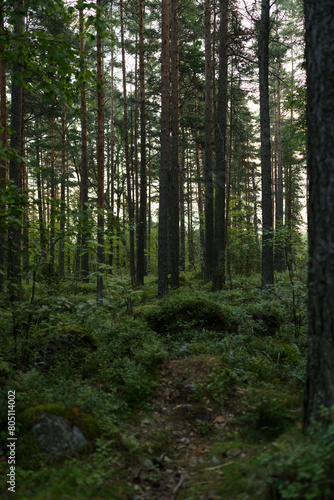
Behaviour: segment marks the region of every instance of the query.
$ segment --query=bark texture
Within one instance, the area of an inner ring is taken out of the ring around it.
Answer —
[[[334,120],[334,58],[334,3],[330,0],[323,0],[319,3],[312,0],[304,0],[306,31],[307,104],[308,138],[309,204],[309,268],[308,281],[309,299],[308,303],[309,313],[309,353],[304,408],[304,423],[307,427],[312,419],[321,420],[321,407],[331,408],[334,404],[334,234]]]
[[[270,22],[270,5],[269,0],[262,0],[262,5],[260,25],[258,54],[259,62],[260,111],[261,145],[261,161],[262,183],[262,228],[263,232],[262,237],[262,287],[274,283],[273,263],[273,225],[272,202],[271,163],[270,128],[269,99],[268,73],[269,71],[269,44]]]

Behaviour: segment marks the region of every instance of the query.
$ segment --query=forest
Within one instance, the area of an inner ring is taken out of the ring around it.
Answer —
[[[4,500],[15,496],[21,500],[92,499],[133,500],[323,500],[334,498],[334,122],[334,10],[331,0],[70,0],[0,0],[0,495]]]

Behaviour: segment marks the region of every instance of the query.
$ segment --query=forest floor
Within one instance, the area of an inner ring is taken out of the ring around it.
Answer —
[[[252,447],[244,446],[239,442],[231,446],[231,436],[238,433],[232,423],[237,415],[245,415],[243,408],[243,396],[249,391],[243,387],[235,387],[233,401],[229,400],[225,405],[208,398],[200,389],[208,385],[213,374],[221,369],[220,356],[202,355],[189,358],[179,359],[166,362],[161,372],[160,385],[151,401],[152,407],[150,412],[140,416],[136,422],[125,426],[124,432],[135,437],[150,458],[144,458],[138,463],[129,467],[126,462],[118,464],[126,472],[127,481],[134,486],[137,494],[128,496],[133,500],[172,500],[183,499],[218,500],[222,499],[231,500],[237,498],[221,491],[220,487],[236,457],[242,461],[246,461],[252,453]],[[250,490],[237,494],[239,499],[248,499],[255,498]],[[267,486],[264,482],[257,490],[256,498],[261,498],[261,494],[267,493]]]
[[[195,280],[161,300],[157,300],[156,281],[152,278],[142,290],[129,291],[127,279],[111,279],[103,307],[96,305],[94,283],[60,283],[57,291],[39,283],[34,304],[0,304],[0,381],[3,396],[0,400],[0,473],[0,497],[6,499],[11,497],[6,480],[8,470],[6,393],[14,390],[17,394],[18,461],[16,465],[17,499],[22,500],[250,500],[304,499],[308,487],[308,499],[333,498],[331,489],[334,451],[334,423],[325,437],[305,440],[301,432],[302,402],[305,381],[306,335],[305,286],[299,281],[293,288],[287,279],[271,290],[262,292],[259,276],[234,283],[229,290],[213,293]],[[31,431],[32,425],[44,414],[61,416],[72,425],[78,425],[88,437],[88,445],[74,454],[54,457],[39,448]]]

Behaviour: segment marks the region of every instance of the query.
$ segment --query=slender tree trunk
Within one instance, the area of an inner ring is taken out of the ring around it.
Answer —
[[[50,195],[50,201],[51,205],[50,212],[50,264],[54,270],[55,258],[55,206],[56,198],[55,194],[56,188],[55,160],[55,120],[53,116],[51,119],[51,162]]]
[[[59,276],[63,278],[65,275],[65,247],[64,243],[65,239],[66,207],[65,189],[66,167],[66,124],[65,107],[62,114],[62,130],[61,137],[62,135],[61,158],[61,178],[60,211],[60,235],[59,252],[58,263],[59,269],[58,268]]]
[[[0,59],[0,123],[1,127],[0,134],[1,148],[7,148],[7,125],[6,84],[6,69],[1,58]],[[0,293],[2,293],[4,289],[4,285],[6,252],[6,232],[5,217],[0,219]],[[0,196],[6,188],[7,180],[7,162],[6,158],[0,158]],[[0,0],[0,38],[1,40],[1,35],[4,31],[4,21],[5,11],[4,13],[5,4],[4,0]],[[4,215],[6,208],[1,202],[0,206],[0,210]],[[0,43],[0,54],[4,51],[3,47]]]
[[[220,0],[220,16],[221,20],[220,33],[219,60],[218,102],[216,130],[217,141],[216,162],[216,182],[215,205],[215,221],[214,244],[214,263],[215,271],[213,274],[213,288],[220,291],[223,287],[225,282],[225,259],[224,255],[225,245],[225,188],[226,166],[227,117],[227,97],[228,75],[228,53],[227,49],[228,39],[228,0]]]
[[[170,173],[168,181],[169,189],[169,205],[168,214],[169,218],[168,222],[169,236],[169,248],[171,260],[171,286],[174,290],[179,287],[179,51],[178,28],[178,4],[177,0],[171,0],[171,150]]]
[[[158,296],[161,297],[168,293],[168,254],[167,250],[168,236],[168,174],[170,167],[170,122],[169,113],[170,99],[169,92],[170,82],[169,71],[170,67],[169,48],[169,0],[162,0],[162,42],[161,65],[161,154],[160,177],[159,219],[158,254]]]
[[[281,100],[280,77],[279,79],[280,71],[280,61],[277,62],[277,79],[276,83],[277,103],[276,135],[276,146],[277,168],[277,193],[276,216],[276,232],[281,233],[283,229],[283,188],[282,165],[281,129]],[[275,252],[276,271],[282,272],[283,268],[283,257],[284,257],[282,245],[280,241],[282,241],[282,234],[278,234],[280,240],[276,245]]]
[[[147,183],[146,160],[146,116],[145,93],[145,53],[144,30],[144,7],[143,0],[139,0],[139,70],[140,104],[140,206],[138,230],[137,253],[137,285],[144,285],[144,280],[146,265],[145,260],[146,238],[147,226],[146,222],[147,202]]]
[[[8,226],[8,278],[10,282],[10,287],[9,294],[11,300],[15,300],[20,299],[21,295],[21,227],[19,221],[21,221],[21,214],[14,205],[9,207],[12,217],[16,217],[17,221],[12,221]],[[15,77],[12,81],[11,104],[11,127],[10,147],[20,156],[22,144],[21,145],[22,113],[22,108],[23,88]],[[19,199],[20,193],[21,179],[20,162],[18,158],[11,158],[9,164],[9,178],[15,191],[15,196],[17,199],[17,206],[21,205]],[[24,29],[24,19],[20,11],[22,8],[22,1],[15,2],[14,7],[18,15],[14,28],[14,37],[20,35]],[[22,69],[22,63],[15,63],[13,67],[13,75],[19,77]]]
[[[127,100],[126,71],[125,53],[124,34],[123,0],[120,0],[120,11],[121,33],[121,41],[122,63],[123,87],[124,120],[124,135],[125,157],[126,171],[127,193],[127,201],[129,218],[130,234],[130,277],[132,286],[134,286],[135,278],[135,250],[134,243],[135,245],[134,230],[134,206],[131,193],[131,177],[130,166],[129,143],[128,121]]]
[[[27,204],[23,213],[22,238],[22,270],[27,284],[29,284],[29,269],[30,263],[29,240],[29,227],[30,223],[29,218],[29,205]],[[29,185],[28,180],[28,172],[26,163],[23,160],[20,165],[21,175],[21,192],[24,196],[28,197],[28,189]],[[22,158],[26,158],[25,157],[24,122],[22,118],[21,136],[21,152],[20,154]],[[24,114],[25,96],[24,87],[22,90],[22,117]]]
[[[110,76],[111,80],[111,101],[110,110],[111,114],[110,119],[110,192],[109,205],[110,203],[109,212],[109,222],[108,226],[109,232],[109,272],[111,275],[114,261],[113,259],[114,255],[114,206],[115,174],[115,166],[114,162],[115,146],[114,119],[114,51],[112,48],[111,55],[111,72]]]
[[[309,263],[308,286],[309,293],[308,308],[309,327],[308,356],[304,409],[304,426],[308,427],[313,420],[325,420],[326,425],[332,424],[331,414],[326,417],[322,414],[322,407],[332,409],[334,404],[334,284],[333,276],[334,262],[334,230],[333,226],[334,210],[334,140],[334,105],[333,94],[334,66],[332,57],[334,42],[333,5],[331,0],[316,2],[312,0],[304,0],[306,39],[307,103],[308,143],[308,155],[307,159],[310,185],[309,200]]]
[[[214,202],[213,198],[214,194],[213,183],[212,160],[212,61],[211,18],[211,4],[210,0],[205,0],[205,150],[204,171],[205,193],[205,253],[204,258],[205,280],[210,281],[212,277],[214,226],[213,216],[214,214]]]
[[[103,80],[102,57],[102,41],[100,32],[97,30],[97,85],[98,83],[97,100],[98,127],[97,136],[97,163],[98,185],[98,234],[97,241],[98,245],[97,250],[98,274],[97,281],[97,300],[98,304],[103,304],[103,269],[102,267],[104,263],[104,216],[103,212],[104,206],[104,125],[103,102]],[[101,5],[100,0],[97,0],[97,16],[100,17],[101,13]]]
[[[181,155],[180,172],[179,186],[180,192],[179,198],[180,222],[180,269],[185,272],[185,260],[186,256],[185,241],[185,208],[184,206],[185,202],[184,198],[185,170],[185,162],[186,144],[186,140],[184,136],[184,130],[183,133],[183,146]]]
[[[259,39],[259,71],[260,93],[260,117],[261,139],[261,160],[262,182],[262,280],[263,287],[274,283],[273,262],[273,228],[272,205],[271,174],[270,131],[269,96],[268,78],[269,66],[269,42],[270,20],[270,5],[269,0],[262,0],[262,4]]]
[[[36,139],[35,152],[37,172],[37,189],[38,219],[38,223],[40,239],[40,243],[41,257],[44,262],[46,255],[45,229],[44,221],[43,200],[42,186],[41,169],[40,147],[39,144],[39,130],[38,121],[36,118],[35,125],[35,133]]]
[[[88,166],[87,139],[87,123],[86,84],[84,80],[80,86],[80,108],[81,130],[81,159],[80,172],[81,176],[80,191],[80,203],[82,212],[81,235],[81,274],[84,280],[88,282],[89,270],[89,262],[88,241],[89,237],[88,230]],[[80,59],[81,69],[84,73],[86,67],[84,54],[85,46],[84,39],[85,35],[84,26],[84,14],[82,9],[79,12],[80,52]]]
[[[198,180],[197,184],[198,200],[199,227],[200,237],[200,254],[201,270],[204,275],[204,262],[203,262],[205,250],[205,242],[204,221],[203,200],[202,187],[201,176],[200,159],[199,136],[199,132],[197,122],[196,123],[196,146],[195,144],[196,150],[196,172]],[[195,105],[195,109],[197,115],[198,113],[198,102],[196,98]]]

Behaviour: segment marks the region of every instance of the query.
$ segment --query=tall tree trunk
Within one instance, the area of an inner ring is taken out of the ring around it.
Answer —
[[[9,164],[9,179],[15,192],[15,196],[17,199],[17,206],[13,205],[9,207],[12,216],[18,220],[11,222],[8,227],[8,278],[10,282],[10,287],[9,294],[11,300],[19,299],[21,295],[21,261],[20,257],[21,251],[21,227],[19,221],[21,221],[21,214],[17,207],[20,206],[20,193],[21,179],[20,162],[18,158],[11,158]],[[10,146],[19,156],[21,153],[21,146],[22,111],[23,88],[17,81],[17,77],[20,77],[22,69],[22,63],[15,62],[13,69],[12,89],[11,96],[11,129]],[[14,28],[14,37],[18,37],[24,29],[24,18],[21,12],[22,8],[22,1],[17,1],[14,6],[18,16]]]
[[[260,25],[258,54],[259,60],[259,76],[260,98],[260,117],[261,139],[261,161],[262,183],[262,282],[263,287],[274,283],[273,262],[273,228],[272,205],[271,174],[270,131],[269,96],[268,78],[269,66],[269,43],[270,21],[270,4],[269,0],[262,0],[262,5]]]
[[[56,198],[55,194],[56,190],[56,185],[55,162],[55,120],[53,116],[51,119],[51,160],[50,191],[50,201],[51,205],[50,212],[50,262],[52,269],[54,269],[55,259],[55,208]]]
[[[126,72],[124,32],[123,0],[120,0],[120,11],[121,33],[122,70],[123,86],[124,121],[124,138],[125,156],[126,172],[127,194],[127,201],[129,218],[130,234],[130,277],[132,286],[134,286],[135,278],[135,260],[134,215],[134,205],[131,192],[131,178],[130,165],[129,144],[128,120],[127,101]]]
[[[146,222],[147,202],[147,183],[146,160],[146,117],[145,94],[145,53],[144,30],[144,7],[143,0],[139,0],[139,76],[140,98],[140,206],[138,230],[137,253],[137,285],[144,285],[144,280],[146,265],[145,260],[146,238],[147,226]]]
[[[35,156],[37,171],[37,193],[38,215],[38,224],[40,239],[40,247],[41,257],[44,262],[46,255],[45,227],[44,222],[43,199],[42,185],[41,168],[41,162],[39,140],[39,126],[37,118],[35,124],[35,135],[36,139],[35,144]]]
[[[304,426],[309,426],[313,419],[318,420],[324,419],[328,426],[332,420],[329,414],[326,420],[322,413],[322,407],[332,409],[334,402],[334,283],[333,277],[334,261],[334,229],[333,225],[334,211],[334,141],[334,123],[333,119],[334,111],[333,88],[334,75],[333,50],[334,43],[333,2],[329,0],[318,2],[311,0],[304,0],[306,39],[307,100],[308,144],[308,155],[307,159],[310,185],[309,200],[309,263],[308,282],[309,298],[308,302],[309,332],[309,347],[304,408]]]
[[[81,159],[80,172],[81,176],[80,191],[80,203],[82,212],[81,235],[81,273],[84,280],[88,282],[89,270],[89,262],[88,241],[89,237],[88,230],[88,165],[87,142],[87,123],[86,84],[84,80],[80,86],[80,108],[81,130]],[[80,59],[81,69],[84,73],[86,65],[84,53],[85,47],[84,38],[85,34],[84,27],[84,14],[82,8],[79,12],[80,52]]]
[[[169,48],[169,0],[162,0],[161,8],[162,12],[161,16],[162,28],[161,74],[161,154],[160,177],[159,217],[158,254],[158,296],[161,297],[168,293],[168,254],[167,250],[168,236],[168,173],[170,169],[170,120],[169,113],[170,97],[169,93],[170,81],[169,71],[170,67]]]
[[[281,65],[279,60],[277,66],[276,95],[277,93],[276,130],[276,146],[277,168],[277,183],[276,224],[276,232],[278,232],[278,242],[275,247],[275,258],[276,270],[281,273],[283,269],[283,258],[284,254],[281,242],[282,241],[283,219],[283,189],[282,166],[282,158],[281,135],[281,100],[280,77],[280,71]]]
[[[168,181],[169,191],[168,229],[169,233],[169,248],[171,260],[171,286],[174,290],[179,287],[179,51],[178,28],[178,4],[177,0],[171,0],[171,148],[170,173]]]
[[[58,264],[58,268],[59,276],[63,278],[65,274],[65,244],[64,246],[65,237],[66,208],[65,187],[66,167],[66,123],[65,106],[62,114],[61,151],[61,177],[60,212],[60,236]]]
[[[196,145],[195,143],[196,151],[196,172],[198,180],[197,184],[198,200],[199,227],[200,235],[200,254],[201,270],[204,275],[204,265],[203,261],[205,249],[205,243],[204,220],[203,202],[202,185],[201,178],[200,159],[199,136],[199,132],[197,122],[196,120],[196,128],[195,132],[196,136]],[[198,102],[196,98],[195,105],[195,111],[198,115]]]
[[[184,204],[185,204],[184,194],[185,174],[185,163],[186,145],[186,141],[184,131],[182,132],[183,138],[183,146],[181,155],[179,187],[180,191],[179,199],[180,221],[180,269],[185,272],[185,260],[186,256],[185,241],[185,208]]]
[[[110,76],[111,80],[111,89],[110,93],[111,97],[110,113],[111,111],[110,120],[110,180],[109,215],[108,223],[109,237],[109,271],[110,275],[112,272],[114,261],[113,259],[114,255],[114,206],[115,174],[115,165],[114,161],[115,147],[114,118],[114,51],[112,48],[111,55],[111,72]]]
[[[210,0],[205,0],[205,151],[204,170],[205,192],[205,254],[204,258],[205,264],[205,280],[210,281],[212,277],[214,226],[213,216],[214,214],[214,202],[213,198],[214,194],[213,183],[212,160],[212,68],[211,13],[211,4]]]
[[[7,148],[7,123],[6,82],[6,69],[1,58],[0,59],[0,134],[1,148]],[[4,289],[6,242],[6,232],[5,217],[0,219],[0,293],[2,293]],[[6,158],[0,158],[0,196],[6,188],[7,178],[7,162]],[[4,18],[5,14],[4,10],[5,4],[4,0],[0,0],[0,40],[2,34],[4,31]],[[1,212],[5,213],[6,206],[1,203],[0,208]],[[0,54],[3,53],[3,47],[0,43]]]
[[[215,268],[213,275],[213,288],[220,291],[223,287],[225,282],[225,259],[224,255],[225,245],[225,187],[226,165],[227,116],[227,97],[228,75],[228,53],[227,49],[228,37],[228,0],[220,0],[220,16],[221,20],[220,31],[219,62],[218,101],[216,132],[217,140],[216,163],[216,182],[215,205],[214,259],[213,263]]]
[[[22,270],[27,284],[29,284],[29,269],[30,263],[29,240],[29,205],[27,204],[23,213],[22,236]],[[27,166],[24,160],[20,163],[21,177],[21,191],[24,196],[28,197],[28,177]],[[24,122],[22,118],[21,136],[21,157],[25,158]],[[25,96],[24,87],[22,90],[22,117],[24,114]]]
[[[98,270],[97,285],[97,300],[98,304],[103,304],[103,274],[104,254],[104,216],[103,212],[104,206],[104,125],[103,102],[103,80],[102,57],[102,44],[101,33],[97,30],[97,83],[98,87],[97,96],[97,116],[98,120],[97,143],[97,164],[98,186],[98,222],[97,220],[98,229],[97,244],[98,242],[97,253]],[[100,19],[101,11],[101,0],[97,0],[97,15]]]

